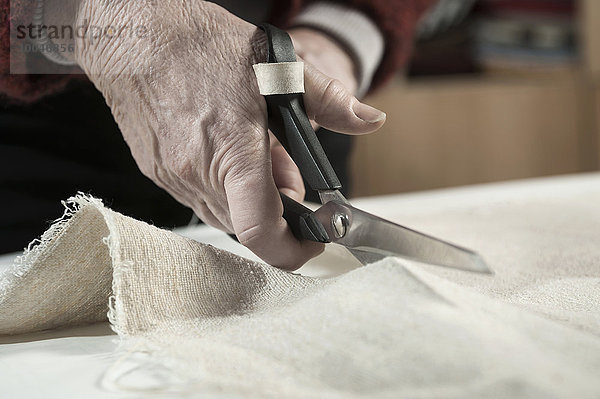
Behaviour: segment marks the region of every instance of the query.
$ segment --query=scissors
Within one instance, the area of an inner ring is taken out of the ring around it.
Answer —
[[[302,93],[266,95],[269,128],[290,155],[300,170],[311,189],[318,192],[322,205],[315,212],[281,193],[281,197],[284,208],[283,216],[297,239],[326,243],[335,243],[346,247],[363,265],[374,262],[389,256],[396,256],[431,264],[480,273],[493,273],[481,256],[474,251],[419,232],[373,215],[352,206],[340,192],[341,184],[332,167],[311,125],[304,108]],[[296,62],[296,55],[291,39],[287,33],[269,24],[261,24],[260,28],[265,31],[269,42],[268,63]]]

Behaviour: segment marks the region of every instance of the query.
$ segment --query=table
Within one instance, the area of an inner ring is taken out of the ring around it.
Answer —
[[[0,337],[0,382],[3,397],[10,398],[113,398],[128,397],[106,384],[103,377],[119,360],[115,351],[117,339],[107,322],[89,326],[10,337]],[[587,174],[527,180],[378,197],[357,199],[353,202],[357,207],[444,238],[451,230],[447,224],[436,222],[436,215],[443,213],[463,213],[475,208],[479,212],[493,211],[496,205],[508,206],[525,201],[539,201],[541,207],[547,199],[581,198],[591,192],[600,193],[600,173]],[[299,273],[311,276],[325,277],[338,275],[358,266],[343,248],[330,245],[324,253],[301,268]],[[258,260],[251,252],[232,240],[222,232],[207,226],[197,226],[177,230],[179,234],[204,242],[254,260]],[[10,264],[15,255],[0,256],[0,271]],[[440,272],[452,278],[453,272]],[[422,266],[430,269],[434,266]]]

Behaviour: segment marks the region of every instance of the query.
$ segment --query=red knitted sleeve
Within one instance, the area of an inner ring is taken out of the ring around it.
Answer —
[[[72,76],[68,75],[10,74],[11,58],[14,66],[21,71],[25,71],[30,62],[35,61],[28,58],[26,54],[19,50],[19,43],[11,42],[11,27],[22,25],[26,26],[31,23],[35,0],[0,0],[0,17],[1,21],[0,30],[0,98],[7,99],[12,102],[30,102],[40,98],[45,95],[61,90]],[[48,62],[42,59],[38,62]]]
[[[385,50],[383,58],[372,82],[372,90],[379,87],[406,63],[412,49],[414,32],[417,23],[426,10],[438,0],[329,0],[347,5],[361,11],[371,18],[381,31],[385,40]],[[274,7],[271,19],[274,24],[286,28],[297,14],[308,4],[319,0],[279,0],[274,2]]]

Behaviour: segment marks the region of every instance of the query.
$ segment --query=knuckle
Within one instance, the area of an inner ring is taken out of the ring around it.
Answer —
[[[231,153],[215,157],[215,162],[219,163],[212,167],[217,171],[217,178],[218,184],[224,186],[229,183],[239,185],[247,182],[248,178],[252,176],[256,169],[253,164],[251,156],[246,156],[243,151],[238,151],[232,150]]]
[[[321,99],[321,103],[324,108],[328,106],[337,99],[344,97],[346,93],[346,89],[340,81],[336,79],[331,79],[327,84],[323,92]]]
[[[224,184],[226,180],[241,183],[259,174],[261,170],[267,169],[269,144],[260,140],[250,140],[244,144],[237,143],[237,145],[233,143],[226,145],[221,149],[215,158],[215,162],[219,163],[214,167],[218,169],[218,181]]]
[[[268,242],[268,229],[265,229],[263,225],[257,224],[245,229],[238,233],[237,234],[238,239],[242,245],[252,249],[258,249],[263,247],[266,242]]]
[[[319,116],[329,113],[332,106],[340,101],[340,99],[345,99],[347,96],[347,91],[344,85],[339,80],[327,77],[321,85],[322,89],[317,91],[321,92],[318,95],[318,102],[311,107],[309,117],[312,120],[318,122]]]

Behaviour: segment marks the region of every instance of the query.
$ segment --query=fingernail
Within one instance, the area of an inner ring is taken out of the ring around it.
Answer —
[[[386,114],[379,110],[366,104],[360,102],[356,102],[353,108],[354,112],[358,118],[369,123],[376,123],[381,121],[386,118]]]

